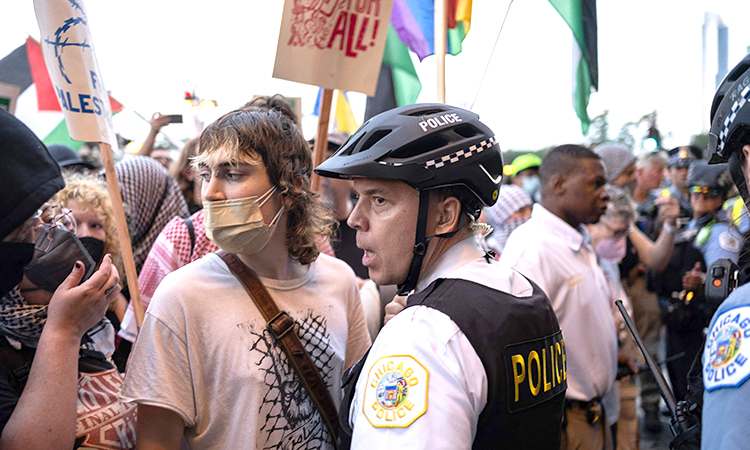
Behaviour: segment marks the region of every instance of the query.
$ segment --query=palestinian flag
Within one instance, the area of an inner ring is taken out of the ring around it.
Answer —
[[[49,76],[44,60],[40,43],[29,36],[25,43],[0,60],[0,83],[7,86],[16,87],[20,93],[16,103],[16,116],[25,123],[40,137],[44,136],[43,141],[47,145],[56,143],[66,145],[77,150],[85,143],[71,140],[67,128],[58,99]],[[110,96],[110,105],[113,114],[119,112],[123,109],[123,105]],[[0,97],[0,106],[4,103]]]
[[[588,133],[590,122],[587,110],[590,94],[598,89],[598,65],[597,32],[596,0],[549,0],[552,5],[558,12],[569,26],[574,37],[573,52],[573,77],[574,83],[573,106],[576,113],[581,122],[583,135]]]

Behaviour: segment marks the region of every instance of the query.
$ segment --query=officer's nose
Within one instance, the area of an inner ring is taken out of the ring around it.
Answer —
[[[360,231],[367,231],[367,222],[364,216],[363,211],[362,201],[358,201],[354,207],[347,220],[347,224],[353,229]]]

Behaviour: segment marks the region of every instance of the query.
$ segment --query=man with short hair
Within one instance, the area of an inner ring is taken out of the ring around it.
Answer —
[[[155,291],[131,358],[122,399],[139,403],[137,429],[139,449],[178,449],[184,437],[192,449],[223,448],[333,448],[333,443],[322,416],[293,369],[262,314],[222,256],[212,253],[167,275]],[[361,357],[370,345],[353,272],[344,262],[319,253],[315,243],[317,236],[331,234],[333,220],[309,188],[313,157],[298,127],[275,111],[241,109],[226,114],[203,131],[196,166],[202,179],[206,235],[221,249],[236,256],[238,262],[255,272],[279,310],[285,311],[296,324],[288,329],[297,334],[335,404],[341,399],[341,379],[344,369]]]
[[[599,156],[584,147],[573,145],[563,145],[551,150],[542,162],[540,176],[542,183],[541,202],[534,205],[531,219],[519,227],[510,235],[500,259],[538,284],[549,296],[565,337],[565,346],[567,351],[568,387],[565,410],[566,420],[562,435],[562,449],[612,449],[611,434],[602,411],[602,398],[611,395],[617,368],[617,335],[612,313],[613,301],[607,280],[597,261],[597,256],[590,244],[590,237],[582,225],[596,223],[605,211],[608,199],[605,189],[605,171]]]
[[[476,223],[483,206],[494,205],[502,179],[502,156],[492,131],[472,112],[442,104],[424,104],[396,108],[370,119],[338,152],[315,170],[322,176],[353,179],[359,199],[347,222],[357,231],[357,246],[364,250],[363,264],[368,267],[370,278],[379,284],[398,284],[402,296],[412,291],[405,309],[387,323],[378,336],[369,353],[348,376],[347,396],[340,412],[343,448],[348,448],[347,429],[352,426],[351,447],[359,449],[423,449],[446,448],[503,449],[559,449],[566,374],[565,343],[547,296],[532,282],[486,255],[478,244],[474,231],[483,227]]]

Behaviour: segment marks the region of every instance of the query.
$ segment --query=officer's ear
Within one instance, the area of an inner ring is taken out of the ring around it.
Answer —
[[[744,157],[744,161],[747,163],[750,159],[750,145],[746,145],[748,144],[744,145],[743,144],[742,150]]]
[[[455,196],[450,196],[439,202],[437,202],[436,209],[438,219],[436,224],[435,235],[439,235],[453,231],[458,227],[461,211],[461,203]]]

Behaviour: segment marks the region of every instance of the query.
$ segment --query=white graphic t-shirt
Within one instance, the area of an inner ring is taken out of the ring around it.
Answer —
[[[170,409],[181,416],[186,426],[185,437],[191,448],[323,449],[332,448],[329,435],[316,409],[298,381],[282,350],[275,345],[256,306],[220,257],[211,254],[168,275],[156,290],[134,349],[121,399]],[[328,386],[334,402],[337,406],[341,398],[341,378],[343,371],[364,354],[370,344],[353,272],[344,262],[321,254],[303,277],[291,280],[261,279],[280,309],[290,314],[299,325],[298,334]]]

